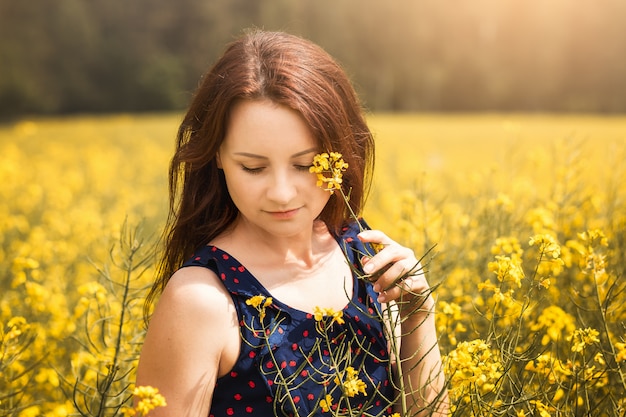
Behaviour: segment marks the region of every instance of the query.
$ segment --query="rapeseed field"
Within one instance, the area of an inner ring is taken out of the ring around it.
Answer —
[[[437,323],[454,416],[624,416],[626,404],[626,256],[626,117],[522,115],[373,115],[369,118],[377,140],[377,169],[365,216],[368,222],[421,254],[438,303]],[[141,415],[150,408],[129,410],[135,368],[144,333],[143,300],[155,270],[155,250],[167,209],[167,167],[180,114],[132,116],[78,117],[25,120],[0,126],[0,416],[86,416]],[[154,393],[144,389],[137,394],[154,398]]]

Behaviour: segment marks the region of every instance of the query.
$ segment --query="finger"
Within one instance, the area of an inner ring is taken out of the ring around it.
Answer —
[[[394,242],[394,243],[388,245],[374,256],[368,258],[367,262],[363,266],[363,271],[367,274],[372,274],[381,271],[378,275],[383,273],[382,269],[386,267],[388,270],[388,265],[394,264],[399,262],[406,263],[418,263],[412,251]]]
[[[409,302],[417,298],[421,297],[422,291],[417,289],[413,288],[411,283],[407,282],[409,280],[405,280],[399,282],[384,290],[379,293],[378,300],[380,302],[387,302],[394,301]]]
[[[389,264],[378,274],[374,286],[374,290],[378,292],[387,291],[399,287],[406,290],[410,290],[411,288],[410,283],[405,282],[410,276],[412,269],[413,268],[408,266],[403,262],[396,262],[398,263]]]
[[[363,257],[361,264],[365,273],[362,277],[366,279],[371,282],[375,282],[389,269],[394,265],[389,263],[379,268],[378,269],[375,263],[371,263],[366,269],[365,265],[370,262],[371,258],[367,257]]]
[[[429,285],[424,275],[413,271],[420,271],[419,264],[415,267],[408,271],[400,267],[397,263],[375,283],[373,289],[379,293],[379,302],[387,302],[393,300],[402,300],[406,301],[422,296],[429,291]]]
[[[370,246],[365,246],[365,250],[367,255],[371,256],[375,255],[381,251],[390,244],[395,243],[391,239],[382,232],[375,230],[366,230],[368,231],[361,232],[358,236],[360,240],[364,243],[368,243]]]
[[[392,239],[387,236],[383,231],[377,230],[371,229],[373,230],[366,230],[361,232],[357,235],[359,239],[363,242],[372,243],[379,243],[385,245],[396,243]]]

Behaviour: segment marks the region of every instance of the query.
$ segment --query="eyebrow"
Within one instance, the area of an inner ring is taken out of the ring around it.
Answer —
[[[234,152],[235,155],[247,157],[257,159],[269,159],[268,157],[251,153],[245,152]],[[297,153],[291,155],[291,158],[296,158],[311,153],[318,152],[318,148],[311,148]]]

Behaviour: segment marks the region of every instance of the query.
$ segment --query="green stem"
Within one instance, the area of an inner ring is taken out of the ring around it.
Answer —
[[[264,342],[268,349],[268,352],[271,358],[272,362],[276,368],[277,376],[280,380],[282,385],[286,390],[287,396],[290,403],[295,413],[294,417],[300,417],[296,405],[289,391],[288,382],[281,372],[281,368],[274,355],[271,345],[269,341],[269,337],[273,331],[268,328],[269,332],[265,332],[266,328],[261,321],[261,327],[263,331],[264,337]]]
[[[606,311],[600,298],[599,283],[598,285],[595,263],[593,260],[593,266],[590,268],[593,275],[595,294],[598,305],[600,312],[604,329],[609,345],[613,359],[617,357],[616,351],[610,335],[610,331],[607,320],[606,315]],[[626,376],[622,370],[621,366],[617,362],[616,366],[622,387],[626,390]]]
[[[385,312],[387,316],[387,319],[390,324],[390,328],[391,332],[390,337],[393,352],[396,358],[396,365],[398,377],[398,387],[400,392],[401,410],[401,416],[407,416],[408,410],[405,388],[404,373],[402,367],[402,363],[403,361],[400,355],[400,347],[395,336],[394,329],[398,324],[394,317],[390,307],[387,304]],[[400,313],[398,311],[398,318]]]
[[[107,407],[108,398],[108,392],[112,387],[118,367],[117,366],[121,350],[123,334],[123,329],[128,301],[130,288],[130,284],[132,277],[134,257],[140,245],[135,246],[131,244],[130,251],[125,261],[124,278],[124,290],[121,303],[121,311],[117,328],[117,333],[115,341],[115,348],[113,358],[108,370],[108,374],[105,380],[104,389],[100,392],[101,396],[97,416],[102,417]],[[131,242],[134,240],[131,235]],[[121,243],[121,247],[125,246]]]
[[[400,393],[402,416],[406,416],[408,410],[405,389],[404,375],[402,369],[402,360],[400,355],[400,351],[393,329],[399,324],[394,320],[392,310],[387,305],[385,312],[391,329],[391,333],[389,339],[391,341],[392,347],[391,348],[396,358],[396,367],[398,375],[398,386]],[[343,191],[343,189],[340,189],[341,195],[349,211],[351,216],[357,224],[361,232],[364,230],[356,214],[349,203],[349,199]]]
[[[344,194],[343,189],[341,189],[339,190],[344,201],[350,213],[350,216],[354,219],[358,226],[360,231],[363,232],[364,230],[359,220],[359,218],[354,211],[351,206],[349,202],[349,197]]]

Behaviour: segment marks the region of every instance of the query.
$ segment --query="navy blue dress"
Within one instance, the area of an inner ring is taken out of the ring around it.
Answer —
[[[262,285],[241,263],[219,248],[209,245],[198,250],[183,266],[199,266],[211,269],[221,280],[232,297],[238,315],[242,339],[238,360],[230,373],[218,379],[213,394],[209,417],[236,416],[317,416],[330,415],[332,411],[352,411],[352,415],[379,416],[390,414],[394,393],[391,381],[388,347],[380,318],[380,306],[370,283],[356,277],[353,272],[353,298],[342,311],[344,323],[334,322],[329,326],[331,318],[327,316],[323,321],[328,324],[324,333],[312,314],[293,308],[274,298],[267,306],[250,303],[255,296],[272,297]],[[363,245],[356,236],[360,230],[354,222],[350,227],[346,227],[338,240],[352,266],[360,270],[360,258],[365,252]],[[354,369],[353,376],[361,381],[360,388],[347,397],[344,384],[351,379],[347,367]],[[325,410],[320,405],[331,407],[331,411]]]

